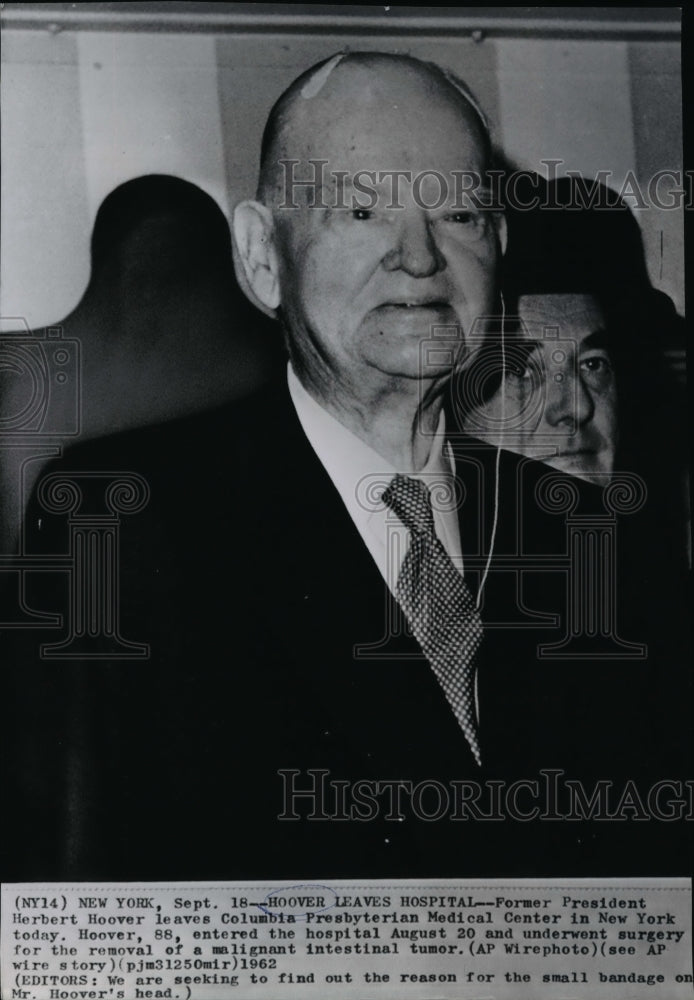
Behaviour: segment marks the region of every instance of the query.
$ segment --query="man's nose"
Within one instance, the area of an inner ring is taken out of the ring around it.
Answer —
[[[578,373],[568,365],[557,371],[550,371],[546,382],[547,390],[545,410],[545,419],[550,425],[560,427],[573,433],[592,418],[594,411],[593,399]]]
[[[383,266],[387,271],[403,270],[415,277],[421,278],[430,276],[445,267],[445,259],[438,248],[432,233],[430,221],[424,213],[420,211],[409,213],[404,211],[397,227],[394,244],[383,257]]]

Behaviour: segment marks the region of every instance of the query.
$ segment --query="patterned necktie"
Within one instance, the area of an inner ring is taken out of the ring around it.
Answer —
[[[410,532],[410,544],[398,577],[395,595],[423,652],[430,664],[461,727],[477,763],[481,767],[481,756],[474,704],[475,665],[478,651],[483,637],[483,626],[469,588],[449,557],[435,533],[431,500],[428,488],[422,481],[397,474],[382,495],[383,502],[391,509]]]

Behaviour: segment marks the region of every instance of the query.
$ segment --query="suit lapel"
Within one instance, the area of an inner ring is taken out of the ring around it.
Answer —
[[[318,706],[325,730],[332,728],[366,770],[380,767],[381,774],[404,769],[436,772],[442,753],[458,760],[470,753],[437,681],[414,639],[403,627],[402,616],[340,496],[303,433],[285,388],[272,399],[257,430],[258,452],[267,459],[255,473],[255,496],[260,499],[251,512],[251,529],[262,546],[264,557],[277,571],[265,595],[268,605],[274,597],[272,617],[282,643],[297,665],[311,703]]]

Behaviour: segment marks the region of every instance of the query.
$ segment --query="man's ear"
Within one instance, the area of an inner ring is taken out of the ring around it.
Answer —
[[[272,213],[264,204],[253,200],[245,200],[235,207],[233,218],[233,232],[246,279],[253,294],[267,310],[276,310],[280,303],[279,273],[278,258],[275,247]]]

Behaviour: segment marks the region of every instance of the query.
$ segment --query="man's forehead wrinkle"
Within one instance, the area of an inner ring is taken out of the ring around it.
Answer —
[[[567,318],[588,313],[601,313],[600,304],[590,292],[583,293],[579,292],[555,292],[546,294],[538,293],[521,296],[519,300],[519,311],[521,315],[541,319],[547,316],[562,317]]]
[[[553,326],[572,323],[590,317],[600,318],[601,314],[600,309],[585,306],[584,307],[566,311],[549,309],[545,310],[532,310],[528,311],[521,309],[520,314],[523,321],[528,325],[540,326],[549,325]]]
[[[557,331],[559,338],[565,337],[569,339],[581,339],[589,333],[604,325],[599,314],[588,312],[583,312],[566,316],[548,315],[530,318],[522,317],[525,328],[529,331],[531,336],[544,338],[544,331]]]

